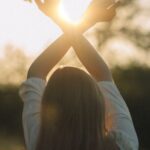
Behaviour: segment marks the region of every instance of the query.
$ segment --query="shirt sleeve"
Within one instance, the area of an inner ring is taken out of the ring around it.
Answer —
[[[105,100],[106,106],[106,127],[108,130],[109,137],[110,136],[112,136],[113,140],[114,138],[120,150],[138,150],[138,145],[139,147],[138,140],[138,139],[135,131],[130,113],[127,106],[120,93],[115,84],[115,83],[108,81],[101,81],[103,82],[98,82],[98,85],[103,94]],[[108,120],[108,125],[107,123]]]
[[[39,78],[29,78],[22,84],[20,88],[19,93],[24,103],[22,118],[23,120],[23,125],[25,141],[26,145],[28,150],[34,150],[35,148],[36,143],[39,130],[40,124],[40,113],[41,101],[44,89],[45,89],[46,81]]]

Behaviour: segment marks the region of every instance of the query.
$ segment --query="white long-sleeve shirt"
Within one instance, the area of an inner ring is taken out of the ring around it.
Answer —
[[[117,144],[120,149],[121,150],[138,150],[138,140],[129,111],[126,104],[125,103],[116,86],[113,82],[107,81],[103,81],[97,83],[99,87],[103,94],[106,104],[106,120],[112,120],[107,124],[110,124],[108,128],[109,128],[109,132],[108,134],[113,137]],[[20,95],[24,103],[23,114],[23,125],[25,140],[27,150],[35,150],[35,147],[40,126],[40,115],[41,101],[44,90],[46,85],[46,81],[39,78],[30,78],[28,79],[21,85],[20,90]]]

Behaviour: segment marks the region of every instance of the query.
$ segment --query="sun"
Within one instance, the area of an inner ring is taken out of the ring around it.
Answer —
[[[72,24],[78,24],[82,21],[82,17],[85,11],[89,5],[91,1],[92,0],[83,0],[85,1],[81,0],[61,0],[59,6],[59,11],[58,9],[59,13],[60,17],[61,17],[66,21]]]

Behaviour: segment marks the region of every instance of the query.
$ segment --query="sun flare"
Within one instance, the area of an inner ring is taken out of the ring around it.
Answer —
[[[82,0],[61,0],[61,1],[59,5],[59,13],[60,17],[61,17],[68,22],[72,24],[78,24],[82,21],[82,17],[84,13],[89,5],[91,1],[92,0],[87,0],[83,2]]]

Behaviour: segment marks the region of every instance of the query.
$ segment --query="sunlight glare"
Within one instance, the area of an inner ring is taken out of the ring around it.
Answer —
[[[68,22],[73,24],[77,24],[80,23],[81,19],[82,20],[81,18],[84,13],[91,2],[91,0],[83,0],[85,1],[79,0],[61,0],[59,7],[59,14],[62,18]]]
[[[58,26],[50,19],[43,14],[36,6],[31,3],[22,0],[17,0],[9,1],[11,0],[6,0],[1,2],[0,7],[0,19],[1,17],[0,26],[0,58],[4,57],[3,56],[3,52],[4,48],[8,43],[20,48],[29,56],[34,56],[40,53],[44,48],[58,37],[61,33],[61,32]]]

